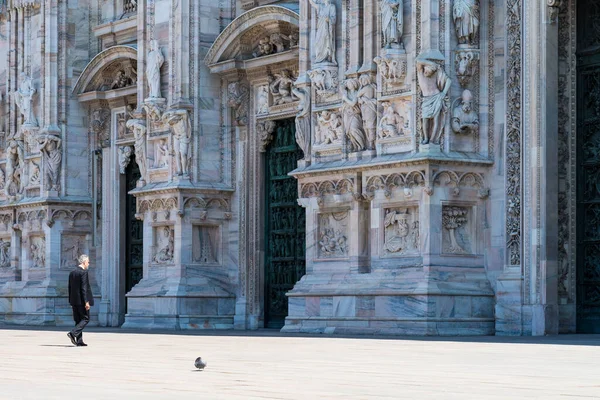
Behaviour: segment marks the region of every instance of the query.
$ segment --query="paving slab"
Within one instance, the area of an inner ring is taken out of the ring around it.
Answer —
[[[189,333],[129,331],[115,329],[88,329],[83,336],[89,347],[72,347],[65,330],[52,329],[0,327],[0,399],[146,399],[466,399],[600,399],[600,336],[571,335],[535,338],[389,338],[288,335],[267,331],[250,333],[224,332]],[[203,372],[194,368],[194,360],[201,355],[209,364]]]

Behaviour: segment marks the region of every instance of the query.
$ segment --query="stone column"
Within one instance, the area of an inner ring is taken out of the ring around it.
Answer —
[[[350,3],[350,10],[345,9],[339,14],[344,16],[344,22],[341,26],[349,25],[345,30],[342,47],[349,46],[349,64],[345,66],[347,75],[356,75],[361,67],[362,65],[362,54],[361,49],[363,46],[363,38],[361,28],[361,18],[362,8],[358,0],[348,0]],[[346,37],[346,32],[348,32],[349,37]],[[342,60],[337,60],[339,64]],[[339,6],[341,8],[343,4]]]
[[[531,335],[558,334],[558,282],[557,277],[558,259],[558,162],[558,61],[558,24],[551,21],[546,5],[541,2],[524,2],[524,44],[525,48],[523,86],[524,90],[523,147],[524,194],[522,204],[527,213],[523,213],[523,266],[525,273],[524,299],[525,309],[531,308]]]
[[[439,50],[439,0],[423,0],[421,3],[421,21],[417,22],[421,24],[421,45],[422,51],[433,50]]]
[[[173,12],[170,23],[170,52],[172,55],[170,66],[171,108],[190,107],[190,81],[189,77],[190,53],[189,43],[190,27],[190,0],[175,0],[173,3]]]
[[[45,81],[44,88],[45,92],[41,95],[45,98],[44,109],[42,113],[44,117],[42,127],[50,133],[56,134],[60,136],[60,130],[58,127],[58,115],[59,105],[58,100],[59,90],[58,79],[59,81],[58,52],[58,35],[59,31],[58,20],[59,9],[56,0],[50,1],[50,7],[46,7],[45,24],[46,29],[45,34],[45,57],[44,61],[45,65]]]

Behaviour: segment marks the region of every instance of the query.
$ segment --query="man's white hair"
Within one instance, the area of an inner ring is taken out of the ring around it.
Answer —
[[[85,254],[83,254],[79,256],[78,259],[79,264],[83,264],[86,260],[89,261],[89,256]]]

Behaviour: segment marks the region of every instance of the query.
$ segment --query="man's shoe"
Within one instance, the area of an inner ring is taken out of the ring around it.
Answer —
[[[86,343],[80,342],[82,343],[77,343],[78,348],[79,347],[83,347],[88,346]]]
[[[67,335],[71,341],[73,345],[77,346],[78,345],[76,340],[72,333],[70,332],[68,332]]]

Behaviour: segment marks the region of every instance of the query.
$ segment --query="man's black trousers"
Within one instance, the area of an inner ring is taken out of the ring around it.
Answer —
[[[72,306],[73,312],[73,317],[76,324],[75,328],[70,332],[76,339],[78,343],[83,343],[82,332],[85,327],[89,322],[89,310],[86,310],[84,305],[80,306]]]

